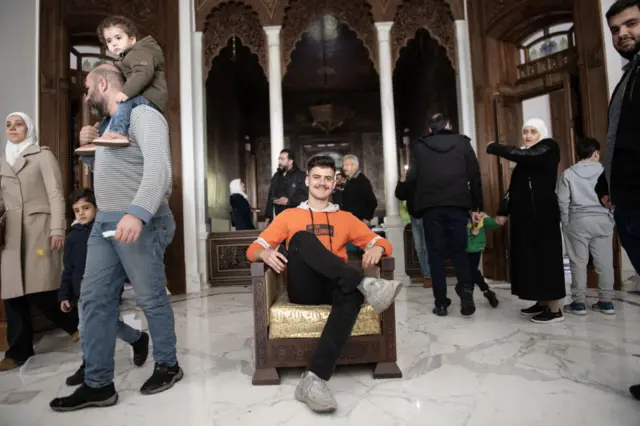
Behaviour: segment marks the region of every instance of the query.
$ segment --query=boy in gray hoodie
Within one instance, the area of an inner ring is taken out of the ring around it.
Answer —
[[[604,169],[599,161],[600,144],[596,139],[586,138],[576,143],[576,152],[580,161],[565,171],[558,184],[557,192],[566,246],[570,261],[572,280],[572,303],[565,306],[565,312],[580,315],[586,315],[587,264],[591,253],[599,280],[599,301],[591,308],[605,314],[614,314],[615,310],[612,302],[614,281],[613,256],[612,244],[614,223],[611,211],[602,205],[595,191],[596,184]]]

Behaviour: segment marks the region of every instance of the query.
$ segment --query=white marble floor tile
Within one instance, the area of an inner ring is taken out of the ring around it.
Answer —
[[[121,400],[114,407],[63,414],[53,413],[47,405],[52,398],[68,394],[71,390],[63,382],[81,364],[80,348],[62,333],[47,334],[36,343],[36,355],[18,371],[0,374],[0,426],[153,425],[269,426],[274,425],[346,425],[391,426],[395,425],[490,426],[500,425],[633,426],[640,424],[640,402],[630,398],[627,387],[640,381],[640,297],[617,293],[617,315],[609,317],[591,311],[586,317],[567,316],[565,322],[551,325],[536,325],[519,316],[519,310],[528,304],[512,297],[505,283],[494,283],[502,304],[494,310],[476,293],[477,313],[471,319],[460,316],[458,302],[454,300],[449,317],[439,318],[430,313],[434,302],[430,291],[416,286],[404,289],[397,302],[398,363],[405,377],[398,380],[373,380],[370,367],[339,367],[329,384],[339,403],[339,410],[332,416],[316,416],[292,397],[301,369],[281,371],[282,385],[271,387],[253,387],[253,331],[252,294],[246,291],[212,291],[186,297],[172,296],[178,339],[179,359],[186,377],[171,390],[154,396],[142,396],[138,389],[153,370],[152,360],[140,369],[132,365],[130,347],[119,341],[116,347],[116,386]],[[133,301],[128,299],[121,317],[135,328],[148,328],[143,314],[133,309]]]

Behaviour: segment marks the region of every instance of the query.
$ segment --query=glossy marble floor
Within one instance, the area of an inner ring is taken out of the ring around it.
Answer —
[[[129,349],[119,342],[116,357],[116,385],[120,393],[120,402],[115,407],[60,414],[50,412],[48,400],[71,391],[64,384],[64,378],[76,369],[80,361],[79,348],[62,335],[46,335],[37,345],[37,355],[18,371],[0,374],[0,426],[136,425],[234,426],[307,425],[347,425],[386,426],[398,425],[479,426],[543,425],[582,426],[594,425],[637,426],[640,422],[640,401],[633,400],[627,393],[628,386],[640,380],[640,340],[640,297],[617,294],[617,314],[611,318],[592,312],[585,317],[568,317],[565,322],[552,325],[536,325],[520,317],[517,311],[527,304],[513,298],[505,286],[496,285],[501,302],[499,309],[491,309],[477,293],[478,311],[471,320],[460,316],[457,305],[449,317],[439,318],[431,314],[432,300],[430,292],[417,287],[405,289],[397,301],[399,364],[405,375],[402,380],[374,381],[368,368],[341,368],[329,383],[341,407],[334,416],[316,416],[292,398],[300,371],[285,372],[280,387],[252,387],[250,381],[253,363],[251,294],[236,290],[212,290],[202,296],[173,298],[178,338],[179,359],[186,373],[184,379],[171,390],[154,396],[142,396],[137,390],[152,371],[152,362],[139,369],[132,366]],[[146,326],[136,310],[123,311],[126,321],[138,327]]]

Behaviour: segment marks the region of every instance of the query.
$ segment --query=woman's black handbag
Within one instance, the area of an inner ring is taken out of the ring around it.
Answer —
[[[510,211],[510,195],[509,191],[507,191],[504,196],[500,203],[500,205],[498,211],[498,216],[508,216]]]

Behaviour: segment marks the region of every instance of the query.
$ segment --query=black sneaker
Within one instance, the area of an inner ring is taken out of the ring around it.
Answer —
[[[149,395],[159,393],[169,389],[177,382],[181,380],[183,376],[183,371],[176,362],[176,366],[167,366],[156,363],[153,374],[143,385],[140,392],[145,395]]]
[[[68,377],[66,380],[66,385],[69,386],[78,386],[84,383],[85,371],[85,365],[84,360],[82,364],[79,368],[73,375]]]
[[[496,294],[493,290],[487,290],[483,292],[484,297],[488,300],[489,304],[494,308],[497,308],[499,304],[499,300],[497,299]]]
[[[564,321],[564,317],[561,310],[557,312],[553,312],[549,309],[545,309],[545,311],[535,316],[531,317],[530,321],[540,324],[544,324]]]
[[[446,304],[443,306],[437,306],[432,309],[432,313],[436,314],[438,316],[447,316],[448,314],[448,308],[451,304],[452,303],[451,299],[447,298],[446,300]]]
[[[630,387],[630,391],[634,398],[640,400],[640,383],[639,385],[635,385]]]
[[[524,309],[521,310],[521,315],[526,316],[533,316],[538,315],[544,312],[546,308],[538,303],[536,301],[536,304],[528,308]]]
[[[57,412],[67,412],[74,411],[90,407],[108,407],[116,404],[118,400],[118,396],[113,383],[101,388],[91,388],[84,383],[70,395],[66,397],[58,398],[53,399],[50,403],[51,409]]]
[[[131,345],[133,349],[133,362],[135,366],[139,367],[144,365],[148,357],[149,351],[149,336],[147,332],[142,332],[139,339]]]
[[[464,316],[470,316],[474,314],[476,310],[475,304],[473,298],[473,292],[469,291],[463,291],[461,298],[461,314]]]

